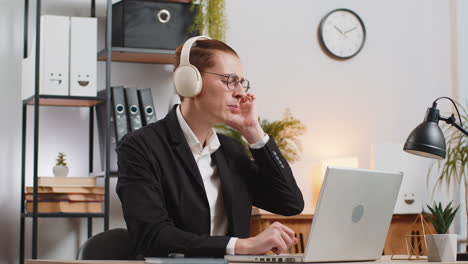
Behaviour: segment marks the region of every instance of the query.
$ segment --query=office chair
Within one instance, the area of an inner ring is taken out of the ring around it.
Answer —
[[[83,244],[79,250],[77,257],[78,260],[128,260],[129,256],[130,245],[128,231],[123,228],[118,228],[99,233],[95,235],[90,238]]]

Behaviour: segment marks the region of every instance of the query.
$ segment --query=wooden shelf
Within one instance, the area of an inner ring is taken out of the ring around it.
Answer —
[[[44,95],[39,95],[39,105],[44,106],[56,106],[79,107],[91,107],[99,104],[105,102],[105,97],[97,97],[75,96],[66,96]],[[35,99],[33,95],[27,99],[23,100],[23,104],[34,105],[35,103]]]
[[[145,63],[150,64],[173,64],[176,60],[175,50],[148,49],[130,48],[112,47],[112,61],[115,62]],[[101,50],[98,55],[98,61],[106,61],[106,50]]]
[[[43,218],[83,218],[85,217],[100,218],[104,217],[104,213],[37,213],[37,216]],[[33,217],[33,212],[29,212],[27,213],[22,214],[22,217]]]

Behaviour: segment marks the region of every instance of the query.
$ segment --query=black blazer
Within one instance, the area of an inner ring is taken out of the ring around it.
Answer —
[[[243,238],[248,238],[252,205],[280,215],[295,215],[302,212],[304,204],[303,198],[287,162],[272,139],[261,149],[251,150],[255,161],[250,160],[241,143],[224,135],[218,134],[221,147],[211,155],[216,164],[221,182],[225,211],[229,223],[227,236],[210,236],[210,211],[202,179],[195,160],[178,122],[175,106],[165,118],[124,136],[117,146],[119,176],[116,189],[121,202],[134,253],[138,257],[156,256],[167,257],[169,253],[182,253],[188,256],[198,256],[221,257],[225,255],[227,243],[232,236]]]

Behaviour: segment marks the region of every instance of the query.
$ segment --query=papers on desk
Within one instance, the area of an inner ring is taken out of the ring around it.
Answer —
[[[145,263],[152,264],[204,264],[228,264],[228,260],[221,258],[145,258]]]

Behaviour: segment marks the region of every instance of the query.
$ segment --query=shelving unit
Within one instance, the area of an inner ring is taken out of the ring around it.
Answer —
[[[126,62],[137,63],[160,64],[173,64],[176,59],[175,50],[146,49],[129,48],[113,47],[111,56],[113,62]],[[98,60],[102,61],[106,60],[106,51],[102,50],[98,55]]]
[[[21,264],[24,263],[25,223],[26,218],[32,218],[32,259],[37,259],[38,221],[39,218],[87,218],[88,222],[88,237],[92,237],[92,230],[93,218],[104,218],[104,230],[109,230],[109,174],[106,170],[104,184],[105,189],[104,200],[104,208],[103,213],[38,213],[38,175],[39,123],[39,113],[40,107],[46,106],[65,107],[85,107],[89,108],[89,172],[93,171],[93,147],[94,117],[95,107],[99,104],[110,102],[110,94],[106,97],[66,96],[44,95],[39,95],[40,51],[40,40],[41,34],[40,30],[41,4],[41,0],[37,0],[36,9],[36,20],[35,69],[35,85],[34,95],[24,100],[23,99],[22,118],[22,160],[20,202],[21,200],[20,213],[20,236],[19,259]],[[33,140],[34,144],[33,153],[33,212],[26,212],[25,207],[25,194],[26,142],[27,120],[27,106],[34,106],[34,125]],[[28,34],[29,0],[25,0],[24,37],[24,58],[28,58]],[[108,169],[109,159],[109,130],[110,104],[107,104],[106,121],[106,163]],[[106,88],[109,92],[110,74],[110,58],[106,60]],[[91,0],[91,16],[95,18],[95,0]],[[109,11],[111,11],[112,2],[108,0],[107,6]],[[107,39],[105,43],[110,43]]]
[[[39,110],[41,106],[70,107],[89,107],[89,172],[93,173],[93,147],[94,117],[95,107],[100,104],[106,104],[106,122],[105,126],[106,142],[105,168],[110,168],[110,129],[111,99],[110,94],[111,62],[123,62],[157,64],[172,64],[176,61],[175,50],[141,49],[130,48],[112,47],[111,43],[112,37],[112,0],[107,0],[106,13],[105,48],[97,54],[97,60],[106,62],[105,81],[106,96],[102,97],[98,96],[94,97],[70,96],[40,95],[39,90],[40,41],[41,35],[40,29],[41,5],[42,0],[36,0],[36,16],[35,67],[35,88],[33,96],[23,100],[22,119],[22,156],[21,189],[20,258],[20,264],[24,264],[25,218],[32,218],[32,259],[37,259],[38,218],[88,218],[88,237],[92,237],[92,218],[104,218],[104,231],[109,230],[109,178],[117,174],[104,169],[104,213],[38,213],[38,186]],[[24,199],[25,191],[25,167],[27,106],[34,106],[34,126],[33,139],[34,143],[33,156],[33,212],[26,212]],[[24,58],[28,57],[28,28],[29,0],[25,0],[24,19]],[[91,0],[91,17],[96,17],[96,0]],[[191,0],[171,0],[175,2],[187,3]],[[111,50],[110,56],[107,56],[109,50]]]
[[[66,96],[44,95],[39,95],[39,105],[44,106],[58,106],[81,107],[92,107],[104,102],[105,102],[105,97],[90,97],[70,96]],[[23,100],[23,104],[31,105],[35,105],[35,96],[31,96],[30,98]]]

